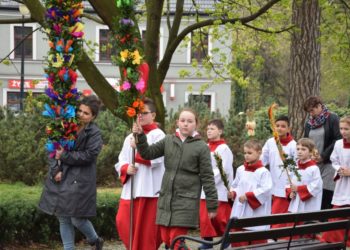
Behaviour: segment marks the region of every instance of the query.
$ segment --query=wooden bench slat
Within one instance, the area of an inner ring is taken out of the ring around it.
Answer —
[[[315,224],[308,224],[298,225],[294,228],[290,227],[271,229],[266,231],[248,231],[230,232],[228,238],[232,242],[250,241],[275,238],[288,237],[292,235],[302,235],[334,230],[348,227],[349,220],[341,220],[339,221],[326,222]]]
[[[350,217],[350,208],[340,208],[338,209],[331,209],[312,212],[299,213],[277,214],[272,215],[268,216],[253,217],[249,218],[240,218],[239,220],[231,221],[230,222],[235,224],[228,225],[232,228],[238,228],[254,226],[267,225],[285,223],[298,221],[302,222],[303,221],[324,220],[328,220],[328,219],[341,217],[344,218]]]

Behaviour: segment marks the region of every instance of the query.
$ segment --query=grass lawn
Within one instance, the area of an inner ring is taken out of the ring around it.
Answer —
[[[42,186],[40,185],[32,186],[28,186],[22,183],[16,183],[12,184],[4,183],[0,183],[0,201],[9,199],[9,198],[13,199],[22,197],[35,198],[39,198],[42,190]],[[120,194],[121,190],[122,189],[118,187],[114,188],[110,188],[100,187],[97,190],[97,192],[102,194],[107,193],[112,193],[118,195]]]

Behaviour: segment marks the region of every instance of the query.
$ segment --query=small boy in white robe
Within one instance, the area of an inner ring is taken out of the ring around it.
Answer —
[[[259,160],[262,152],[262,145],[256,140],[249,140],[244,145],[244,156],[245,160],[244,164],[237,169],[237,173],[232,185],[232,191],[230,194],[231,198],[234,198],[234,204],[231,213],[231,217],[245,218],[248,217],[265,216],[271,214],[271,197],[272,181],[270,173],[263,165],[261,161]],[[265,230],[270,226],[260,226],[245,228],[241,230]],[[235,247],[240,246],[245,246],[249,244],[248,242],[242,242],[231,244]],[[265,243],[267,240],[261,240],[259,241],[252,241],[251,244]]]
[[[293,175],[292,180],[292,185],[286,189],[286,196],[290,198],[291,200],[288,211],[293,213],[302,212],[316,211],[320,210],[321,206],[322,198],[322,190],[323,184],[319,168],[314,160],[313,160],[316,156],[316,148],[315,144],[311,139],[307,138],[301,138],[297,143],[298,171],[300,176],[300,180],[296,175]]]

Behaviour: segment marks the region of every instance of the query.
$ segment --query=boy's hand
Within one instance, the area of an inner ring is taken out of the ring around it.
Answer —
[[[136,134],[140,134],[144,131],[143,130],[140,124],[138,119],[137,118],[136,123],[133,124],[132,132],[135,134],[136,132]]]
[[[134,166],[135,165],[130,164],[127,169],[127,174],[130,175],[135,175],[136,174],[138,169]]]
[[[227,194],[227,198],[230,200],[234,200],[234,192],[228,192]]]
[[[61,146],[60,145],[58,149],[56,149],[55,159],[58,160],[59,160],[61,156],[64,151],[64,148]]]
[[[130,139],[130,146],[135,149],[136,147],[135,139],[133,135]]]
[[[341,176],[350,176],[350,169],[346,167],[340,167],[338,171],[338,174]]]
[[[239,202],[243,203],[247,201],[247,199],[246,195],[243,195],[239,197]]]
[[[294,191],[290,193],[289,197],[290,199],[294,199],[296,197],[296,193]]]

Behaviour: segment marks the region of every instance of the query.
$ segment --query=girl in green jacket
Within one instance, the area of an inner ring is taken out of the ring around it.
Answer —
[[[147,145],[147,139],[138,121],[133,127],[133,133],[137,133],[137,150],[144,159],[153,159],[164,156],[165,170],[158,199],[156,224],[160,225],[162,240],[168,247],[176,236],[187,234],[188,230],[192,228],[197,228],[199,223],[199,211],[200,197],[202,186],[205,193],[208,214],[211,219],[215,217],[218,204],[217,193],[215,186],[214,177],[211,165],[210,151],[207,145],[200,137],[196,130],[198,122],[197,116],[193,110],[186,108],[180,112],[177,122],[178,129],[174,135],[168,135],[160,141],[152,145]],[[179,242],[177,242],[174,249],[179,249]]]

